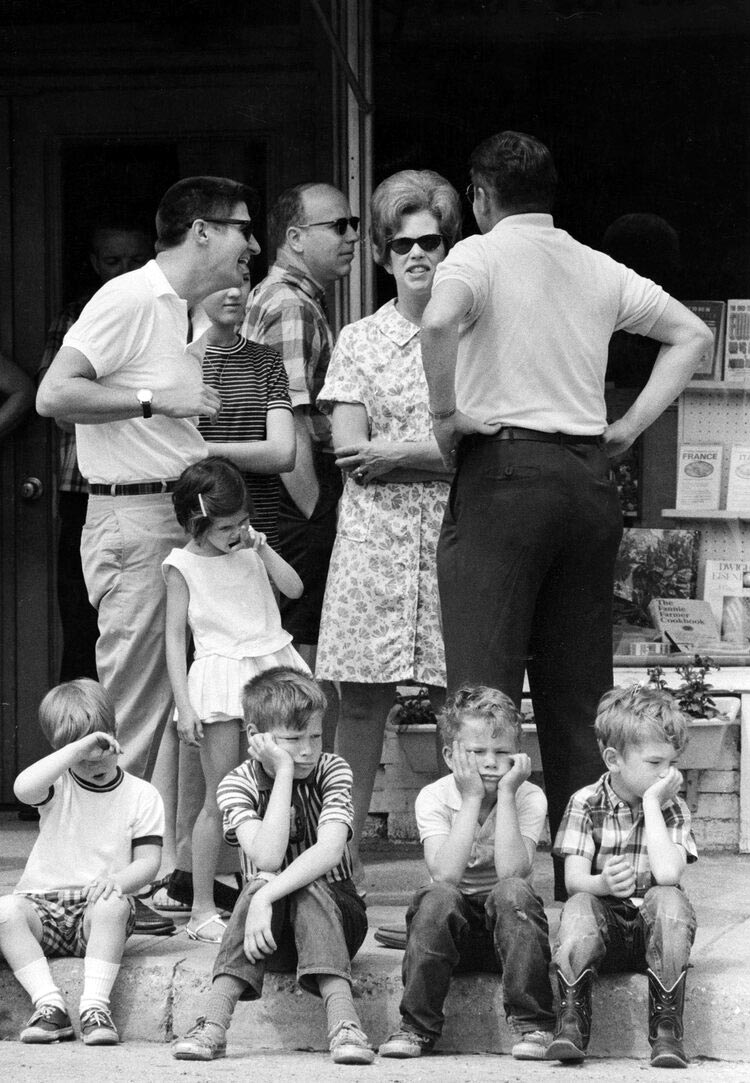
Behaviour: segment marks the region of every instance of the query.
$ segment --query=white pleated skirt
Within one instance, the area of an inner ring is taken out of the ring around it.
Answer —
[[[286,666],[310,675],[309,668],[292,645],[288,645],[271,654],[237,659],[213,655],[194,660],[188,674],[188,690],[191,703],[203,724],[234,719],[242,719],[243,714],[241,698],[244,685],[252,678],[276,666]]]

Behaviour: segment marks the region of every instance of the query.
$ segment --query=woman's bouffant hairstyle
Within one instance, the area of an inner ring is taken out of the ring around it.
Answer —
[[[668,743],[681,752],[688,742],[688,722],[673,696],[669,692],[645,686],[634,685],[629,687],[616,687],[604,694],[599,703],[594,729],[601,750],[611,747],[621,754],[650,741]]]
[[[464,716],[468,714],[481,717],[492,725],[492,737],[497,737],[500,733],[511,732],[518,742],[521,737],[522,715],[512,700],[505,693],[491,687],[466,685],[460,688],[447,700],[443,709],[438,717],[438,723],[443,745],[449,747],[459,734]]]
[[[212,521],[220,517],[232,515],[245,508],[251,511],[249,498],[242,474],[232,462],[222,456],[209,456],[185,469],[176,483],[172,496],[176,517],[181,526],[197,540],[209,529]]]
[[[327,699],[320,686],[312,676],[289,667],[274,667],[248,681],[243,688],[242,699],[245,726],[248,732],[267,732],[279,727],[303,732],[314,713],[326,711]]]
[[[57,686],[49,691],[41,702],[38,715],[40,727],[45,737],[53,749],[57,750],[89,734],[101,731],[115,736],[116,726],[114,707],[105,689],[97,682],[88,678],[80,678]]]
[[[431,213],[439,222],[439,232],[443,236],[446,252],[460,239],[462,219],[460,200],[457,192],[445,178],[432,170],[404,170],[387,178],[378,185],[373,194],[370,205],[371,223],[370,230],[374,261],[381,266],[388,262],[388,243],[399,229],[403,216],[423,211]]]

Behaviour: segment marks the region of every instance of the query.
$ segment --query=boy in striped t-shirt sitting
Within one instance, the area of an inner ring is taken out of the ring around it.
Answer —
[[[686,864],[697,859],[689,809],[677,794],[683,778],[675,765],[687,742],[687,722],[671,694],[647,687],[615,688],[601,698],[594,728],[607,770],[596,783],[577,791],[570,799],[551,852],[565,859],[565,885],[571,896],[563,909],[554,962],[557,972],[561,1003],[553,1041],[547,1050],[547,1059],[576,1062],[585,1059],[590,1033],[592,980],[599,969],[647,971],[649,984],[649,1036],[652,1067],[687,1068],[682,1041],[685,976],[696,927],[695,912],[679,884]]]
[[[205,1014],[185,1037],[172,1043],[175,1059],[210,1060],[226,1055],[226,1034],[237,1001],[259,999],[266,969],[295,970],[301,988],[323,998],[329,1029],[330,1052],[335,1063],[370,1064],[375,1056],[361,1026],[352,998],[350,962],[367,935],[366,906],[353,885],[347,842],[352,828],[352,772],[338,755],[322,752],[322,721],[327,699],[314,679],[292,668],[276,667],[250,680],[243,689],[243,709],[248,738],[248,759],[224,778],[216,792],[228,843],[240,846],[246,883],[226,929],[213,970],[212,988]]]

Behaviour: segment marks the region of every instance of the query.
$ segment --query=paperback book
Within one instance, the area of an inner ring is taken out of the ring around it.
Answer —
[[[750,445],[732,445],[730,458],[726,504],[726,509],[741,512],[750,512]]]
[[[718,510],[720,502],[723,450],[723,444],[682,444],[678,451],[676,505],[680,509],[702,510]]]
[[[703,652],[719,646],[719,628],[709,603],[703,600],[671,598],[654,598],[649,604],[649,610],[654,626],[660,633],[663,639],[680,652]]]

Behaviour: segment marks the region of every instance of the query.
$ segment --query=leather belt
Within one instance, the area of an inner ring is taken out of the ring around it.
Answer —
[[[176,481],[168,481],[143,482],[119,484],[90,484],[89,489],[90,494],[95,495],[117,496],[138,495],[145,495],[161,493],[170,493],[175,489]]]
[[[520,427],[509,426],[501,428],[496,434],[470,434],[469,439],[473,438],[484,441],[529,441],[567,445],[581,444],[598,445],[602,443],[602,436],[570,434],[559,432],[548,432]]]

